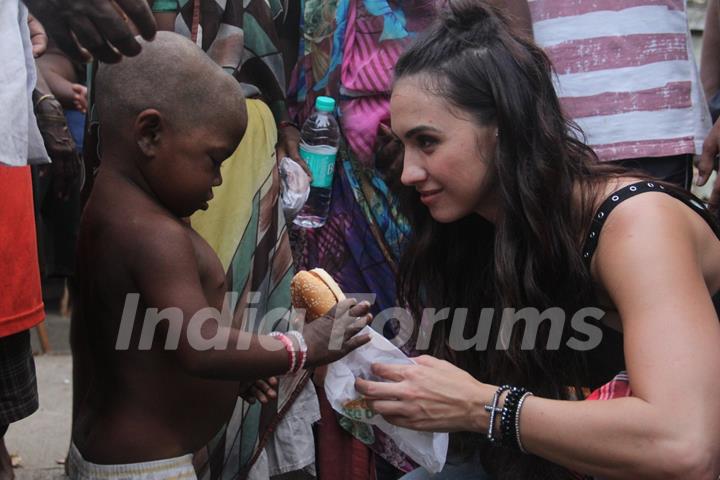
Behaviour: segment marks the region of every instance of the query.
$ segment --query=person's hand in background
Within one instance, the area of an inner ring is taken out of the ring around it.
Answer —
[[[143,38],[150,40],[155,36],[156,26],[149,4],[146,0],[23,0],[29,10],[45,28],[46,32],[67,55],[76,60],[89,61],[91,55],[101,61],[111,63],[119,61],[123,55],[134,56],[140,52],[141,46],[134,36],[128,22],[132,22]]]
[[[40,101],[36,102],[36,115],[40,131],[47,151],[52,161],[51,164],[38,167],[40,176],[52,174],[52,187],[54,195],[61,200],[69,199],[73,189],[78,187],[80,179],[80,159],[70,132],[60,103],[51,95],[40,96]]]
[[[299,150],[300,140],[301,142],[300,131],[293,125],[281,123],[278,129],[278,141],[276,147],[276,157],[278,162],[287,156],[300,165],[310,178],[312,178],[312,174],[306,161],[301,156]]]
[[[702,186],[706,184],[711,175],[713,170],[718,171],[717,157],[720,152],[720,119],[710,131],[703,144],[702,153],[697,164],[698,174],[697,185]],[[710,196],[709,205],[711,211],[717,213],[719,209],[720,193],[720,182],[716,180]]]

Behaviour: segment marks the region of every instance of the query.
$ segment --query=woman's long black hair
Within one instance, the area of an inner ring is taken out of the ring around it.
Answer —
[[[593,151],[580,140],[580,131],[564,117],[552,81],[551,63],[543,51],[530,40],[514,33],[500,14],[477,0],[453,0],[435,26],[406,51],[395,66],[396,82],[411,76],[420,80],[429,92],[446,99],[452,106],[472,114],[479,125],[497,124],[499,135],[497,153],[490,166],[491,183],[499,199],[501,214],[494,225],[475,214],[445,225],[433,220],[414,192],[405,192],[404,207],[414,232],[401,262],[398,286],[400,300],[410,307],[416,319],[421,319],[424,308],[469,308],[468,319],[478,319],[482,308],[502,309],[533,307],[539,311],[558,306],[567,313],[562,344],[570,337],[570,319],[577,310],[594,305],[595,300],[590,273],[581,256],[583,234],[589,227],[595,202],[608,176],[620,176],[624,171],[600,165]],[[450,325],[442,321],[431,331],[430,354],[449,360],[473,374],[479,380],[496,385],[508,383],[523,386],[545,398],[568,399],[579,390],[567,388],[584,386],[584,362],[581,354],[568,349],[552,350],[545,348],[551,322],[544,322],[532,350],[522,350],[522,330],[514,332],[506,349],[496,349],[500,316],[495,314],[488,350],[457,352],[448,347]],[[483,448],[483,464],[497,478],[574,478],[562,469],[536,457],[520,455],[508,450]],[[477,322],[467,322],[465,338],[472,337],[479,327]]]

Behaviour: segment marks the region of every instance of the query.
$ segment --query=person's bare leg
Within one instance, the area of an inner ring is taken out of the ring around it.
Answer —
[[[0,426],[0,480],[12,480],[15,478],[11,461],[9,453],[5,445],[4,438],[5,433],[7,430],[7,426]]]

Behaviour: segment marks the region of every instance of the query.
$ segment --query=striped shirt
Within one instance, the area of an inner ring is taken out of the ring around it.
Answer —
[[[535,39],[549,56],[557,74],[556,88],[566,114],[579,124],[601,160],[612,160],[700,153],[704,138],[711,125],[693,54],[687,19],[685,0],[529,0]]]

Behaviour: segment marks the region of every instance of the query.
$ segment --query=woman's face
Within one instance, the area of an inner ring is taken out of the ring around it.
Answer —
[[[404,144],[404,160],[401,180],[404,185],[414,187],[420,195],[421,202],[426,205],[435,221],[449,223],[476,212],[493,222],[496,207],[488,182],[491,161],[494,157],[497,141],[495,125],[481,126],[468,113],[454,106],[446,99],[428,92],[423,86],[422,77],[412,76],[398,80],[394,87],[391,99],[391,120],[393,130]]]

